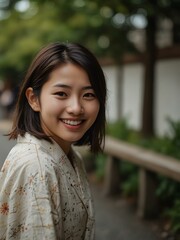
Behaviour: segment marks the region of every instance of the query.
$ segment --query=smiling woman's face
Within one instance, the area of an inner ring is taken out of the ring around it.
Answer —
[[[35,110],[39,112],[41,124],[42,128],[47,135],[52,137],[65,151],[69,148],[71,143],[78,141],[94,123],[97,117],[99,110],[100,106],[99,102],[91,85],[87,73],[83,69],[76,65],[69,63],[60,66],[52,72],[47,82],[43,86],[41,91],[40,100],[36,99],[36,108]]]

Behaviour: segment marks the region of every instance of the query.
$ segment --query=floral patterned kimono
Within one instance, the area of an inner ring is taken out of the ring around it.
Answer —
[[[86,240],[90,240],[94,239],[94,215],[91,196],[85,170],[82,161],[76,153],[71,148],[71,155],[73,166],[61,148],[54,141],[53,145],[45,140],[40,140],[27,133],[24,137],[19,137],[16,146],[10,152],[6,160],[0,173],[0,240],[7,240],[11,239],[24,240],[26,239],[31,240],[78,240],[82,239]]]

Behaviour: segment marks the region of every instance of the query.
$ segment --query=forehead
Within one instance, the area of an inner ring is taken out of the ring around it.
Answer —
[[[85,70],[81,67],[77,65],[70,63],[66,63],[68,64],[63,64],[59,66],[51,72],[47,82],[46,81],[45,85],[52,85],[65,84],[74,86],[77,85],[91,85],[88,75]]]
[[[85,70],[81,67],[72,63],[67,63],[63,64],[59,66],[54,70],[52,71],[51,76],[52,74],[57,76],[58,75],[64,76],[68,76],[72,74],[75,76],[78,75],[83,75],[87,77],[88,77],[88,75]]]

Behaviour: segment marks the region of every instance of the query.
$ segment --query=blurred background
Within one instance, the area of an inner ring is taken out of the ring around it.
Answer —
[[[68,0],[0,0],[0,116],[2,128],[6,128],[11,120],[20,84],[32,59],[41,48],[51,42],[78,42],[89,48],[97,57],[105,73],[108,88],[107,111],[107,134],[124,141],[141,146],[174,158],[179,162],[180,156],[180,0],[174,0]],[[160,225],[165,238],[178,239],[180,228],[180,187],[178,182],[159,176],[157,190],[157,196],[163,207],[159,212]],[[136,199],[138,190],[138,170],[136,166],[125,161],[121,167],[122,180],[121,185],[121,197],[132,200]],[[87,169],[91,174],[91,178],[98,183],[102,183],[104,178],[106,161],[106,154],[101,154],[95,158],[87,155]],[[1,153],[1,158],[5,156]]]
[[[86,46],[98,57],[106,75],[109,92],[107,116],[110,122],[116,121],[123,117],[127,118],[130,126],[142,131],[144,135],[163,134],[168,128],[167,117],[171,117],[171,119],[177,121],[180,117],[180,111],[178,107],[180,102],[179,93],[179,76],[180,38],[180,4],[178,0],[155,0],[151,1],[137,0],[112,0],[111,2],[98,0],[75,0],[67,1],[63,0],[55,1],[40,0],[36,1],[24,0],[20,1],[12,0],[0,0],[0,85],[1,91],[6,93],[1,96],[1,104],[3,108],[7,104],[9,112],[13,107],[13,100],[17,94],[17,89],[34,55],[45,45],[51,42],[59,41],[66,42],[78,42]],[[13,93],[9,92],[13,89]]]

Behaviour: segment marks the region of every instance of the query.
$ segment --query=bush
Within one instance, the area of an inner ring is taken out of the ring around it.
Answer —
[[[95,169],[96,177],[99,179],[97,180],[102,180],[104,176],[105,170],[106,160],[107,158],[105,154],[98,154],[96,157],[95,165]]]
[[[178,233],[179,235],[180,231],[180,201],[179,199],[175,199],[173,206],[170,209],[166,210],[165,215],[169,217],[170,217],[171,220],[172,230],[175,234]]]

